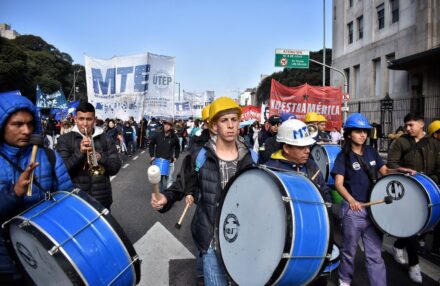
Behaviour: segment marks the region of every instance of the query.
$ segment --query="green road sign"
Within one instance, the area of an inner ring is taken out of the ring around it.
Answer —
[[[296,50],[282,49],[276,49],[275,52],[275,67],[295,68],[299,68],[308,69],[309,67],[309,51]]]

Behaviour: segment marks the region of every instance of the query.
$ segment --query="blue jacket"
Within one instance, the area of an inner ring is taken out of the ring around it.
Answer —
[[[40,189],[34,184],[32,196],[28,196],[18,197],[14,191],[14,185],[21,173],[13,167],[10,163],[0,156],[0,223],[2,223],[27,209],[44,198],[44,191]],[[53,188],[55,190],[69,190],[73,189],[73,185],[69,176],[67,170],[61,157],[55,153],[56,157],[55,172],[57,178],[52,178],[52,167],[43,149],[39,147],[36,157],[36,161],[40,164],[34,171],[34,180],[37,180],[45,190],[49,191]],[[7,121],[12,114],[20,110],[26,110],[32,113],[35,121],[34,130],[34,134],[40,134],[42,130],[40,119],[37,111],[32,102],[23,96],[8,95],[6,96],[0,96],[0,134],[3,134],[3,130]],[[23,169],[29,164],[31,158],[32,146],[27,146],[21,148],[9,145],[5,143],[2,135],[0,139],[0,152]],[[10,272],[12,268],[11,263],[3,243],[3,239],[0,236],[0,273]]]

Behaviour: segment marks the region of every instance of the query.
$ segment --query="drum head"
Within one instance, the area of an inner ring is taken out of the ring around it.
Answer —
[[[38,282],[44,282],[44,285],[84,285],[81,278],[78,276],[76,271],[70,265],[66,265],[71,271],[65,271],[60,265],[59,260],[49,254],[48,251],[49,242],[45,246],[44,240],[35,239],[34,234],[18,226],[19,219],[15,221],[18,223],[12,223],[9,229],[11,240],[14,250],[26,272],[30,275],[33,281]],[[68,275],[69,272],[70,278]]]
[[[287,215],[286,208],[282,200],[281,188],[276,178],[266,171],[255,168],[246,171],[237,176],[228,189],[223,201],[218,222],[218,240],[221,258],[227,272],[234,282],[240,285],[263,285],[268,283],[275,272],[285,265],[281,260],[286,241],[287,226],[292,224],[287,221],[292,219],[292,214]]]
[[[373,220],[382,231],[396,237],[410,237],[420,232],[424,227],[427,222],[429,215],[428,202],[428,198],[423,186],[419,183],[415,177],[409,177],[402,174],[392,174],[379,180],[372,190],[370,201],[375,201],[380,200],[389,195],[394,199],[390,205],[384,203],[371,206],[370,210]]]
[[[326,182],[328,180],[329,172],[329,161],[327,151],[320,145],[316,145],[312,148],[311,153],[312,157],[318,166]]]

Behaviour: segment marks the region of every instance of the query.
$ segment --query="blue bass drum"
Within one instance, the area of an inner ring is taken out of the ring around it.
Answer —
[[[378,204],[370,207],[370,213],[373,221],[382,231],[392,236],[404,238],[423,233],[434,227],[440,218],[440,191],[438,186],[428,176],[418,173],[413,176],[401,174],[391,174],[380,179],[373,188],[370,197],[370,201],[376,201],[381,200],[388,196],[392,196],[392,202],[389,204]]]
[[[49,199],[43,201],[2,225],[8,232],[10,239],[8,243],[12,247],[20,262],[35,284],[40,285],[134,285],[140,281],[140,262],[133,246],[119,225],[111,216],[108,211],[88,195],[76,189],[72,192],[54,192]]]
[[[330,173],[334,165],[334,161],[341,150],[341,146],[334,144],[321,144],[323,145],[316,144],[311,150],[311,155],[313,159],[317,164],[326,182],[329,187],[334,187],[334,180]]]
[[[158,166],[160,170],[161,175],[164,176],[168,176],[170,171],[170,161],[165,159],[159,158],[155,158],[154,161],[154,165]]]
[[[262,167],[248,169],[238,174],[228,183],[220,205],[221,209],[217,218],[216,240],[221,260],[228,275],[233,282],[239,285],[264,285],[268,284],[287,285],[305,285],[309,283],[323,271],[328,255],[330,227],[327,209],[319,192],[312,182],[303,175],[293,172],[279,172]]]

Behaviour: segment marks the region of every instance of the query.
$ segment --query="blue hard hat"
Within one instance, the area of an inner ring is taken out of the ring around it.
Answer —
[[[285,112],[281,113],[280,117],[282,122],[284,122],[290,119],[296,119],[296,116],[293,114]]]
[[[359,113],[353,113],[355,114],[351,114],[347,119],[344,125],[344,128],[352,128],[365,129],[369,129],[374,128],[369,124],[368,120],[363,114]]]

